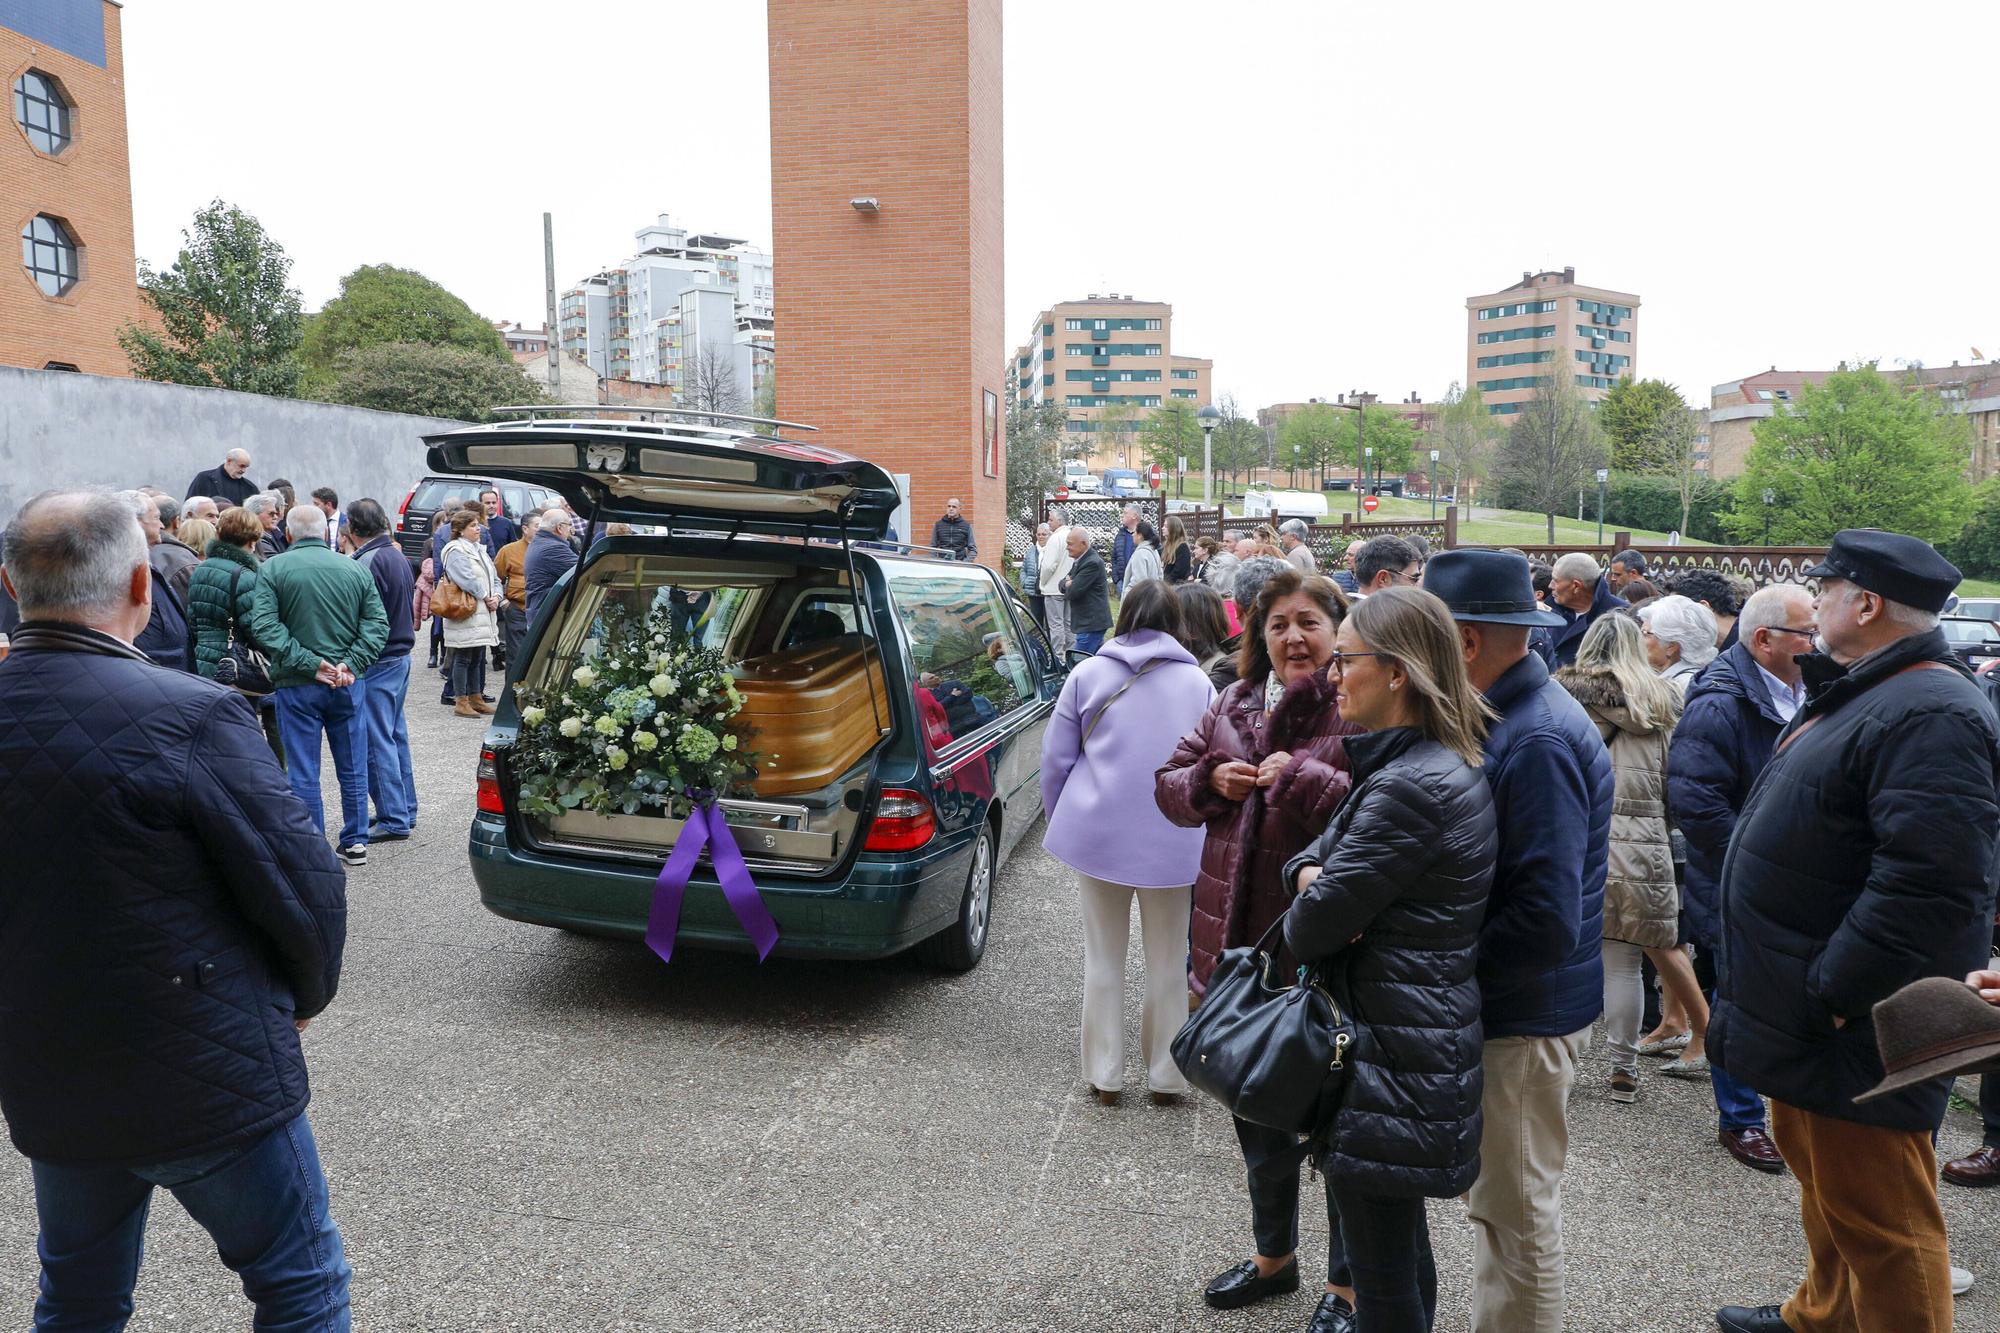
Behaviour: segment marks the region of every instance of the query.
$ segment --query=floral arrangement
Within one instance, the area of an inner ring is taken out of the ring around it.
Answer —
[[[734,795],[755,776],[757,756],[747,749],[748,735],[730,724],[744,706],[723,653],[695,642],[662,604],[641,616],[612,601],[600,612],[596,652],[566,675],[541,688],[516,687],[521,723],[514,759],[523,811],[546,816],[578,809],[606,814],[667,810],[692,792]]]

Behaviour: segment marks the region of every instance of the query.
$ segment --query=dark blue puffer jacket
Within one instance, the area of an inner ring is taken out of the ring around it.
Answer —
[[[143,1166],[245,1144],[297,1116],[308,1101],[307,1072],[293,1018],[320,1013],[336,990],[345,930],[344,873],[279,770],[250,706],[236,693],[194,675],[155,667],[112,638],[67,629],[59,642],[38,642],[33,623],[22,625],[0,670],[0,827],[6,830],[7,872],[0,876],[0,1105],[16,1148],[31,1158],[70,1163]]]
[[[1485,699],[1502,715],[1487,734],[1483,772],[1492,788],[1500,842],[1498,862],[1481,934],[1478,969],[1486,1037],[1568,1035],[1589,1025],[1601,1014],[1603,906],[1615,781],[1606,746],[1581,706],[1551,677],[1543,661],[1531,652],[1493,684]]]
[[[1687,857],[1683,901],[1690,933],[1698,945],[1713,949],[1719,942],[1719,888],[1721,868],[1738,815],[1771,754],[1784,722],[1747,647],[1740,645],[1723,653],[1701,672],[1688,688],[1685,710],[1673,736],[1667,772],[1669,809],[1687,844]]]

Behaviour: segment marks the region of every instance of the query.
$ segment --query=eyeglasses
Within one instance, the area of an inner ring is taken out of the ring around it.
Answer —
[[[1356,659],[1385,657],[1390,655],[1379,652],[1368,652],[1346,653],[1335,651],[1332,655],[1330,666],[1332,671],[1337,673],[1344,671],[1345,663]]]
[[[1421,565],[1415,574],[1402,571],[1396,571],[1392,573],[1392,580],[1402,582],[1412,586],[1421,585],[1422,571]]]
[[[1794,634],[1809,638],[1817,637],[1819,627],[1802,627],[1772,626],[1766,628],[1772,633],[1783,633]]]

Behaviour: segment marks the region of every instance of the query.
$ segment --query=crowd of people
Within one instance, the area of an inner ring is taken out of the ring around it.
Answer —
[[[1208,1282],[1207,1303],[1230,1309],[1298,1289],[1299,1156],[1309,1152],[1323,1176],[1331,1244],[1310,1333],[1429,1329],[1438,1301],[1423,1198],[1462,1196],[1475,1239],[1471,1326],[1482,1333],[1562,1329],[1565,1315],[1561,1205],[1573,1084],[1628,1105],[1642,1095],[1642,1056],[1713,1093],[1719,1145],[1746,1168],[1798,1177],[1809,1267],[1789,1302],[1720,1309],[1727,1333],[1950,1328],[1952,1291],[1971,1279],[1948,1262],[1932,1147],[1949,1081],[1937,1077],[1857,1102],[1884,1075],[1870,1012],[1908,981],[1971,975],[1987,961],[2000,816],[2000,737],[1991,703],[1937,627],[1959,573],[1921,540],[1874,531],[1841,533],[1807,587],[1780,583],[1754,591],[1710,570],[1654,581],[1641,554],[1567,554],[1543,568],[1516,551],[1429,551],[1408,536],[1356,541],[1329,578],[1291,523],[1197,540],[1184,572],[1136,508],[1125,511],[1105,572],[1091,536],[1053,509],[1021,578],[1058,647],[1093,653],[1065,682],[1043,745],[1046,848],[1077,874],[1083,925],[1082,1079],[1097,1101],[1117,1106],[1126,1087],[1121,1000],[1131,907],[1138,900],[1145,976],[1141,1061],[1152,1100],[1171,1105],[1188,1090],[1171,1048],[1187,1007],[1198,1007],[1223,955],[1280,930],[1276,976],[1331,975],[1360,1030],[1339,1111],[1312,1142],[1239,1119],[1254,1252]],[[1988,1146],[1947,1166],[1983,1185],[2000,1176],[2000,1110],[1990,1110]],[[1133,810],[1131,777],[1155,773],[1152,809]],[[1602,1019],[1602,1074],[1590,1074],[1585,1056]],[[1132,837],[1100,837],[1113,815]]]

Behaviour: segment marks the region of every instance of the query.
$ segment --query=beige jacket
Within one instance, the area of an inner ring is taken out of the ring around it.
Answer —
[[[1640,731],[1616,682],[1608,672],[1571,667],[1558,672],[1556,678],[1583,706],[1607,744],[1616,779],[1604,911],[1604,937],[1648,948],[1670,948],[1676,944],[1679,904],[1667,822],[1666,775],[1671,728]]]
[[[1038,577],[1038,584],[1042,595],[1046,597],[1063,597],[1061,581],[1069,575],[1074,562],[1067,549],[1069,527],[1065,525],[1054,530],[1042,547]]]

